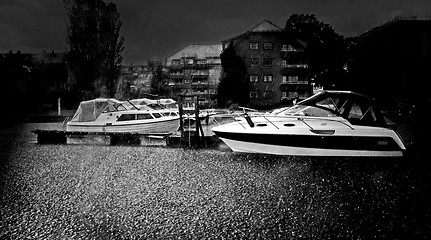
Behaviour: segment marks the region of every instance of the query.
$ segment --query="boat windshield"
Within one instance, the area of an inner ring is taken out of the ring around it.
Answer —
[[[336,117],[337,115],[333,112],[332,111],[317,107],[312,106],[300,105],[295,105],[295,106],[285,109],[275,114],[277,116],[304,116],[325,117]]]

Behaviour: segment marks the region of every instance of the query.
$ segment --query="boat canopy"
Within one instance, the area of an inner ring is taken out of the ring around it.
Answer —
[[[86,122],[95,121],[99,115],[103,112],[108,111],[108,112],[113,111],[124,110],[128,110],[124,105],[123,107],[123,102],[117,100],[112,98],[99,98],[95,99],[81,102],[71,121],[74,122]]]
[[[135,105],[146,105],[150,107],[155,109],[166,108],[177,108],[176,101],[172,99],[168,98],[160,99],[154,99],[142,98],[138,99],[134,99],[129,101]]]
[[[298,103],[294,107],[298,105],[301,106],[307,106],[319,108],[319,109],[328,111],[335,115],[340,116],[348,120],[352,124],[356,125],[373,126],[386,127],[387,125],[375,100],[374,99],[361,94],[350,91],[324,90]]]

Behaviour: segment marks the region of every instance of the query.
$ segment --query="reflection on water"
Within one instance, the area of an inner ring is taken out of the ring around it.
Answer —
[[[2,188],[0,197],[2,236],[19,239],[43,234],[49,238],[57,238],[61,235],[66,238],[104,238],[108,232],[112,238],[215,238],[250,239],[299,238],[316,239],[341,238],[368,239],[373,238],[396,239],[411,239],[426,238],[430,236],[431,204],[428,196],[430,179],[428,169],[421,159],[409,158],[347,158],[276,156],[253,154],[240,154],[227,151],[211,150],[172,149],[161,146],[130,147],[105,145],[102,139],[79,143],[64,145],[40,145],[35,143],[36,135],[30,132],[36,129],[61,129],[61,124],[21,124],[1,127],[0,142],[2,147],[9,146],[7,155],[2,151],[1,184]]]

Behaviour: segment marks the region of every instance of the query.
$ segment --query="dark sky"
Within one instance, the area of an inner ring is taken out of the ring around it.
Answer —
[[[310,13],[315,14],[318,20],[330,24],[336,32],[345,36],[356,36],[399,15],[431,15],[431,0],[112,0],[117,4],[123,24],[122,31],[125,41],[124,63],[144,64],[148,60],[160,60],[168,57],[188,44],[193,43],[217,44],[226,39],[246,31],[265,19],[283,28],[286,20],[294,13]],[[62,0],[0,0],[0,52],[15,51],[19,50],[23,52],[60,51],[65,51],[66,16]]]

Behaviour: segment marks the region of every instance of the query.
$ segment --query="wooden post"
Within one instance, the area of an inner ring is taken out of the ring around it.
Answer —
[[[180,95],[178,100],[179,106],[177,107],[179,107],[180,123],[180,128],[181,138],[185,137],[184,136],[184,131],[183,114],[183,109],[182,100],[183,100],[181,95]]]
[[[195,137],[196,145],[197,147],[201,147],[201,134],[203,137],[203,133],[201,124],[199,116],[199,98],[200,97],[196,96],[195,107],[195,126],[196,124]]]
[[[61,114],[61,98],[58,98],[58,116],[62,115]]]

